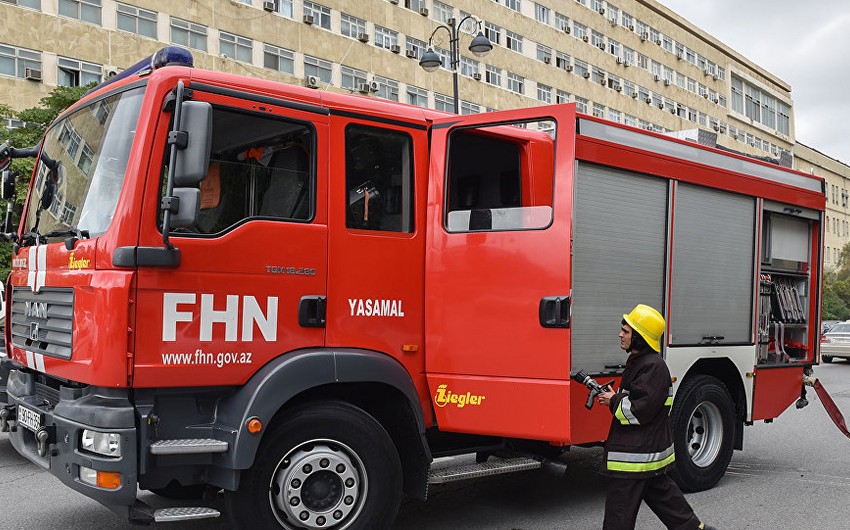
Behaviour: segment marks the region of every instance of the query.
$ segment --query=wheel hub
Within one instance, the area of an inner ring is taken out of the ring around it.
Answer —
[[[721,412],[715,404],[708,401],[703,401],[695,408],[689,420],[687,444],[689,456],[694,464],[699,467],[707,467],[713,463],[719,455],[724,436],[724,430]]]
[[[270,488],[270,502],[277,519],[284,528],[315,530],[330,528],[341,530],[349,526],[361,509],[367,492],[367,486],[362,464],[356,454],[345,445],[326,440],[306,442],[294,448],[280,461],[272,477]]]

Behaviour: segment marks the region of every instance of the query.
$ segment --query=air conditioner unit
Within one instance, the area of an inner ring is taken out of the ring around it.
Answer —
[[[565,70],[568,72],[572,72],[573,70],[573,66],[568,64],[568,65],[565,66]]]
[[[543,57],[543,62],[546,64],[550,64],[551,62],[551,57],[547,56]]]
[[[606,84],[606,80],[603,76],[600,80],[600,84],[604,86]]]
[[[711,75],[711,73],[709,69],[707,67],[704,71],[704,75],[707,76]]]
[[[568,25],[564,25],[562,28],[562,29],[565,33],[569,34],[571,33],[571,29]]]
[[[655,42],[657,45],[661,45],[662,44],[662,40],[660,38],[655,41]]]
[[[406,57],[411,58],[416,58],[416,51],[412,49],[407,49],[406,52]]]
[[[268,0],[263,2],[263,8],[264,10],[269,12],[273,12],[276,10],[275,7],[275,2],[270,0]]]
[[[614,88],[615,91],[620,92],[622,91],[622,86],[619,84],[615,84],[613,88]]]
[[[358,88],[361,93],[368,93],[372,92],[370,83],[366,82],[359,84]]]
[[[680,52],[678,52],[677,51],[676,56],[678,60],[682,60],[683,58],[683,54]]]
[[[599,49],[604,51],[605,49],[605,44],[603,43],[599,43],[598,46]]]
[[[393,4],[397,5],[399,2],[399,0],[389,0],[391,4]]]
[[[586,79],[590,78],[590,72],[585,71],[583,74],[583,77]]]
[[[424,7],[423,7],[419,9],[419,14],[422,16],[426,17],[429,15],[429,11],[428,8]]]
[[[24,78],[28,80],[41,81],[42,77],[42,71],[37,69],[31,68],[24,68]]]
[[[664,81],[664,85],[666,86],[670,86],[671,85],[671,81],[669,79],[665,79]]]
[[[313,15],[309,14],[305,14],[303,17],[303,22],[309,25],[311,25],[314,23],[314,19]]]
[[[600,8],[599,10],[598,8],[598,12],[600,15],[604,15],[605,14],[605,10],[604,8]]]
[[[645,99],[645,103],[650,104],[651,104],[652,101],[651,97],[646,97]]]
[[[628,28],[630,31],[634,31],[635,30],[635,26],[632,24],[631,23],[628,27]]]
[[[476,72],[472,74],[472,78],[477,81],[480,81],[482,77],[480,73]]]
[[[720,78],[719,74],[715,73],[713,77],[715,81],[720,80]]]
[[[624,66],[627,67],[631,66],[631,62],[629,60],[625,60],[624,62]]]
[[[623,59],[619,57],[617,57],[616,60],[617,64],[621,64],[623,63]]]
[[[725,133],[726,131],[726,127],[722,125],[719,128],[719,132],[721,133]]]
[[[632,94],[631,92],[631,97],[635,99],[638,97],[638,93],[637,92],[633,92]]]
[[[663,103],[658,103],[657,107],[660,109],[663,109],[664,107]]]
[[[714,102],[712,103],[719,104],[719,98],[715,97],[712,101]]]
[[[659,75],[655,75],[654,78],[655,82],[659,82],[661,79]]]
[[[706,91],[704,94],[703,92],[703,97],[707,99],[708,99],[709,95]]]
[[[359,41],[364,42],[368,42],[369,38],[369,34],[364,32],[360,32],[362,33],[358,33],[357,38]]]
[[[583,37],[582,35],[582,39],[584,42],[588,42],[589,41],[589,37],[588,35],[584,35]]]
[[[647,32],[643,32],[640,37],[641,41],[645,41],[649,38],[649,34]]]
[[[612,26],[616,26],[618,22],[617,19],[612,17],[612,18],[609,19],[609,21]]]
[[[320,81],[318,77],[319,76],[311,75],[307,75],[305,78],[305,85],[310,88],[318,88],[319,86]]]
[[[390,50],[392,53],[399,54],[401,50],[400,45],[395,44],[397,45],[392,45],[390,46]]]

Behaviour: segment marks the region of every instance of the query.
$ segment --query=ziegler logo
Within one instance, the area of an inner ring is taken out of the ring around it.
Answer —
[[[447,384],[442,384],[438,386],[434,399],[437,406],[442,408],[450,404],[456,405],[459,408],[463,408],[467,405],[481,405],[486,396],[480,395],[474,395],[469,392],[462,394],[456,394],[447,389]]]
[[[69,270],[80,270],[89,267],[90,260],[81,258],[76,260],[74,257],[74,251],[71,251],[69,258],[69,262],[68,264]]]

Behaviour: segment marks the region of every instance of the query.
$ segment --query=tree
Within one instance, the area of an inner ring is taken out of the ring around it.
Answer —
[[[50,94],[40,100],[40,106],[28,108],[16,113],[9,107],[5,105],[0,105],[0,116],[7,117],[14,117],[25,122],[25,126],[14,129],[0,128],[0,144],[5,143],[13,147],[21,148],[34,146],[40,142],[49,125],[61,112],[80,99],[83,95],[92,85],[80,87],[69,87],[59,86],[53,89]],[[13,208],[13,227],[17,226],[35,163],[35,159],[14,159],[10,167],[11,171],[18,173],[18,177],[16,199]],[[0,247],[0,280],[5,281],[10,271],[12,248],[11,243],[2,243]]]
[[[850,316],[850,243],[842,248],[838,263],[838,269],[824,274],[823,296],[822,309],[822,318],[825,320],[847,320]]]

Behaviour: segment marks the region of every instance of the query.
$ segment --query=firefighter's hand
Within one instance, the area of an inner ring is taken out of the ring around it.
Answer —
[[[599,403],[607,407],[610,405],[611,398],[615,395],[616,392],[608,391],[599,394],[597,398],[598,402]]]

